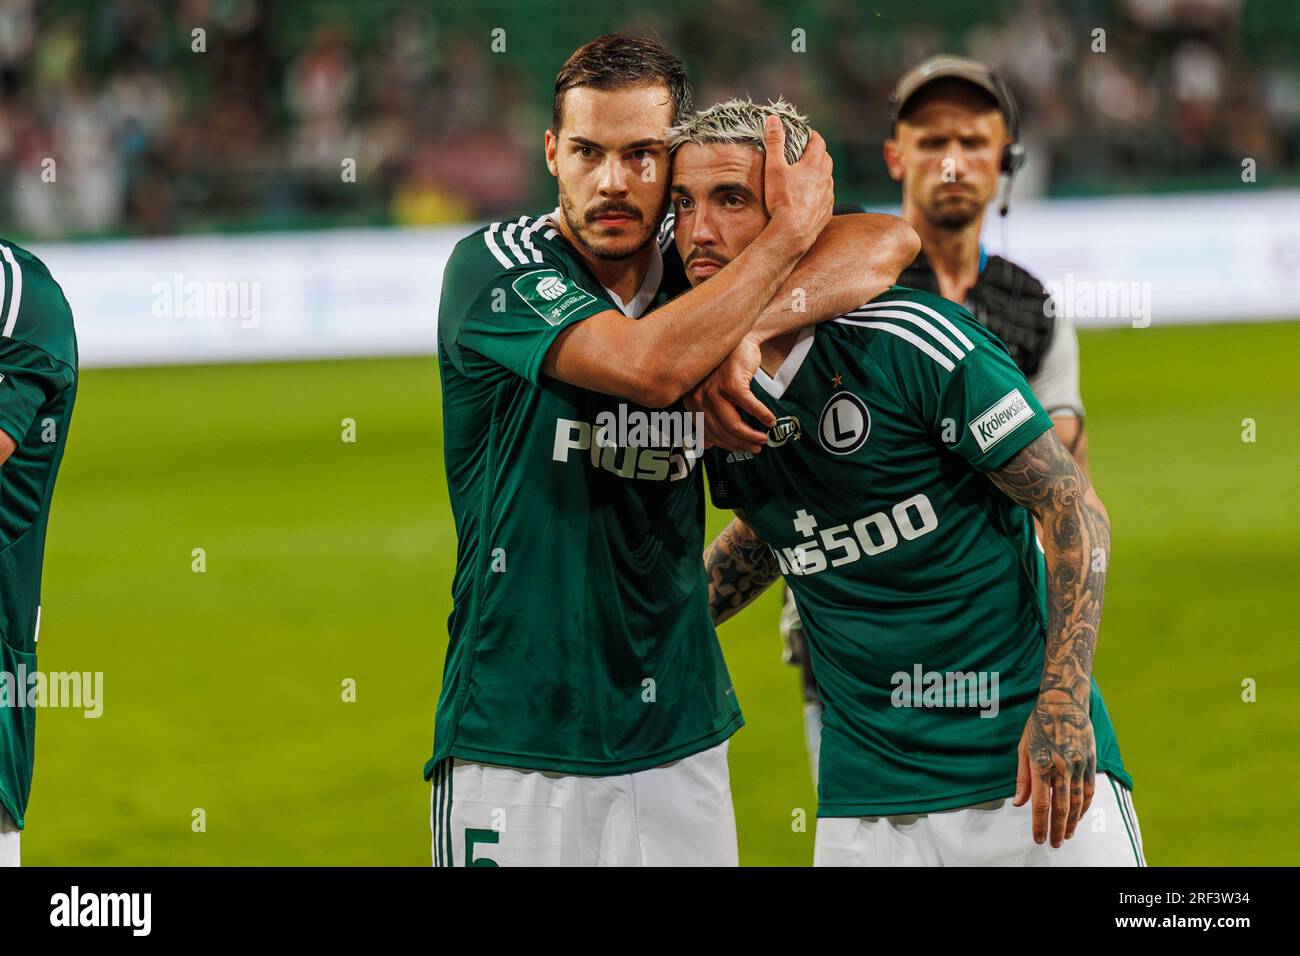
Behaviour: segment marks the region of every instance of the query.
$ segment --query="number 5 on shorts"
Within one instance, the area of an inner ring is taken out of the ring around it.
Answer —
[[[475,844],[479,843],[488,844],[499,844],[500,834],[492,829],[465,828],[465,852],[464,867],[499,867],[498,863],[490,859],[485,858],[475,859]]]

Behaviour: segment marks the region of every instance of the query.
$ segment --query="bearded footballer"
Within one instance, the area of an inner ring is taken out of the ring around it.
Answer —
[[[829,227],[833,197],[830,159],[816,134],[798,163],[787,163],[780,124],[772,123],[766,176],[769,219],[725,276],[665,302],[686,285],[670,243],[657,241],[671,174],[664,132],[690,111],[690,87],[679,61],[657,41],[611,34],[578,49],[557,75],[552,125],[545,137],[546,162],[558,185],[559,208],[549,214],[493,224],[458,243],[446,268],[438,320],[446,468],[458,543],[449,644],[431,759],[433,853],[435,865],[737,865],[738,855],[726,755],[727,740],[744,723],[709,615],[707,586],[699,560],[705,526],[699,443],[680,433],[633,440],[612,434],[603,423],[650,411],[685,417],[680,398],[732,353],[745,334],[765,338],[833,316],[887,287],[920,247],[910,228],[893,217],[846,217]]]
[[[1110,551],[1107,513],[1003,344],[961,307],[936,295],[896,286],[839,319],[764,342],[752,389],[774,422],[761,452],[707,453],[713,501],[739,515],[705,553],[714,622],[724,622],[783,574],[798,600],[824,707],[814,865],[1142,865],[1141,840],[1114,729],[1092,674]],[[794,157],[807,136],[806,121],[787,105],[730,101],[679,122],[670,132],[677,246],[697,290],[723,278],[766,224],[763,175],[765,122],[779,115]],[[1043,549],[1035,537],[1034,517],[1044,528]]]

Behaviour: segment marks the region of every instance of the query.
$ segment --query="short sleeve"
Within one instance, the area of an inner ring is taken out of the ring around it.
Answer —
[[[1051,340],[1036,374],[1029,381],[1037,399],[1050,415],[1083,418],[1084,410],[1080,387],[1079,348],[1077,333],[1071,319],[1065,315],[1057,314]]]
[[[44,406],[73,383],[73,373],[68,367],[41,350],[15,339],[0,339],[0,429],[20,445]]]
[[[612,306],[593,295],[567,274],[567,267],[557,257],[545,256],[540,262],[497,264],[486,242],[490,234],[477,233],[458,244],[446,266],[439,315],[439,338],[456,368],[472,376],[483,374],[483,362],[474,360],[474,355],[537,384],[546,351],[564,329],[597,313],[610,310]]]
[[[998,343],[986,340],[977,345],[953,368],[939,394],[935,428],[951,449],[981,471],[996,470],[1037,437],[1052,427],[1052,422],[1007,351]]]

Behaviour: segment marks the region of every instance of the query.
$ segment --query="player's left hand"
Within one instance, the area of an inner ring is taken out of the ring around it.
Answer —
[[[1033,840],[1040,845],[1050,836],[1052,848],[1060,847],[1065,839],[1071,838],[1080,820],[1087,811],[1094,796],[1096,763],[1094,731],[1088,712],[1065,691],[1057,689],[1041,692],[1023,732],[1018,749],[1017,783],[1013,806],[1031,802]]]
[[[761,342],[747,335],[725,360],[684,399],[688,411],[704,413],[706,443],[731,451],[758,452],[767,441],[766,433],[749,426],[741,419],[740,411],[748,412],[768,429],[776,424],[775,416],[751,391],[750,384],[761,362]]]

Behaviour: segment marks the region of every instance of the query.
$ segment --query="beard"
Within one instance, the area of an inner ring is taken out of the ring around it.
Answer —
[[[926,217],[931,224],[937,227],[954,230],[963,228],[975,220],[982,211],[983,205],[972,191],[968,193],[951,193],[945,196],[934,195],[925,212]]]
[[[642,211],[628,202],[611,201],[598,204],[580,215],[570,197],[561,184],[559,191],[561,212],[571,233],[586,252],[598,259],[613,261],[628,259],[638,254],[655,238],[656,224],[646,222]],[[634,231],[631,236],[615,237],[604,237],[593,221],[598,215],[616,212],[636,217],[628,226],[634,230],[641,229],[640,234]]]

